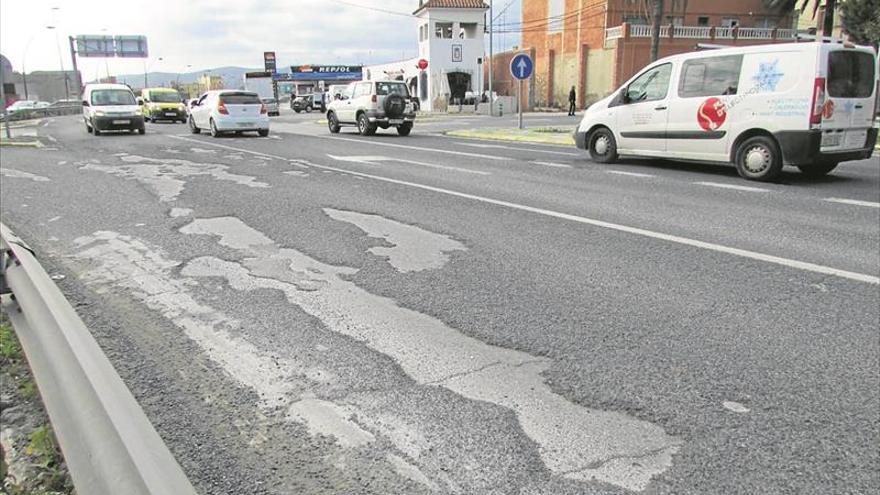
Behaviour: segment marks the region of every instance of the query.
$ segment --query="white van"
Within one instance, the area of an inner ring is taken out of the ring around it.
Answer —
[[[784,164],[798,166],[803,173],[814,176],[828,174],[839,162],[870,158],[879,132],[874,121],[878,74],[876,53],[869,47],[819,41],[811,42],[724,48],[677,55],[658,60],[641,71],[611,95],[589,107],[575,133],[577,147],[588,150],[594,162],[609,163],[623,155],[734,163],[740,175],[748,179],[769,181],[778,176]]]
[[[134,94],[128,86],[120,84],[87,84],[82,95],[83,118],[87,131],[97,136],[102,132],[112,130],[128,130],[132,132],[136,131],[140,134],[145,134],[145,127],[142,109]]]

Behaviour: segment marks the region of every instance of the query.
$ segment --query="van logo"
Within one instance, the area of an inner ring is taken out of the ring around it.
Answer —
[[[822,110],[822,115],[823,119],[830,119],[833,117],[835,109],[835,104],[833,100],[829,99],[824,103]]]
[[[697,120],[701,128],[705,131],[715,131],[725,123],[727,115],[727,108],[724,102],[714,96],[704,101],[698,109],[697,116]]]

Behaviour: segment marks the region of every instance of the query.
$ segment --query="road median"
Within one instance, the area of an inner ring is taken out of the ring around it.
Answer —
[[[490,128],[455,130],[445,132],[446,136],[473,139],[518,142],[567,146],[574,146],[574,141],[571,129],[552,127],[540,127],[542,128],[524,129],[498,128]]]

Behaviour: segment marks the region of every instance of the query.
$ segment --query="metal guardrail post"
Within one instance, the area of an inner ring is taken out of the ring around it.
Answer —
[[[179,465],[78,315],[36,259],[30,248],[0,222],[0,279],[0,287],[8,287],[14,297],[4,295],[2,304],[19,337],[78,493],[92,495],[194,495],[195,491]]]

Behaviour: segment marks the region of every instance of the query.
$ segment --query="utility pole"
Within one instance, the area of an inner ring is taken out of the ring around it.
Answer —
[[[660,29],[664,4],[664,0],[653,0],[654,4],[654,9],[652,31],[652,35],[650,57],[651,62],[656,61],[659,53]]]
[[[75,38],[73,36],[69,36],[69,44],[72,62],[72,67],[73,67],[76,91],[75,95],[77,98],[81,95],[82,87],[83,87],[78,68],[76,56],[75,42]]]
[[[9,126],[9,115],[6,109],[5,80],[5,76],[3,68],[4,64],[0,63],[0,105],[2,105],[2,114],[4,117],[4,123],[5,131],[7,139],[11,139],[11,132]]]
[[[489,46],[488,69],[488,81],[489,103],[489,115],[494,117],[493,84],[493,71],[494,67],[493,60],[493,4],[492,0],[489,0],[489,24],[488,28],[489,34]]]

